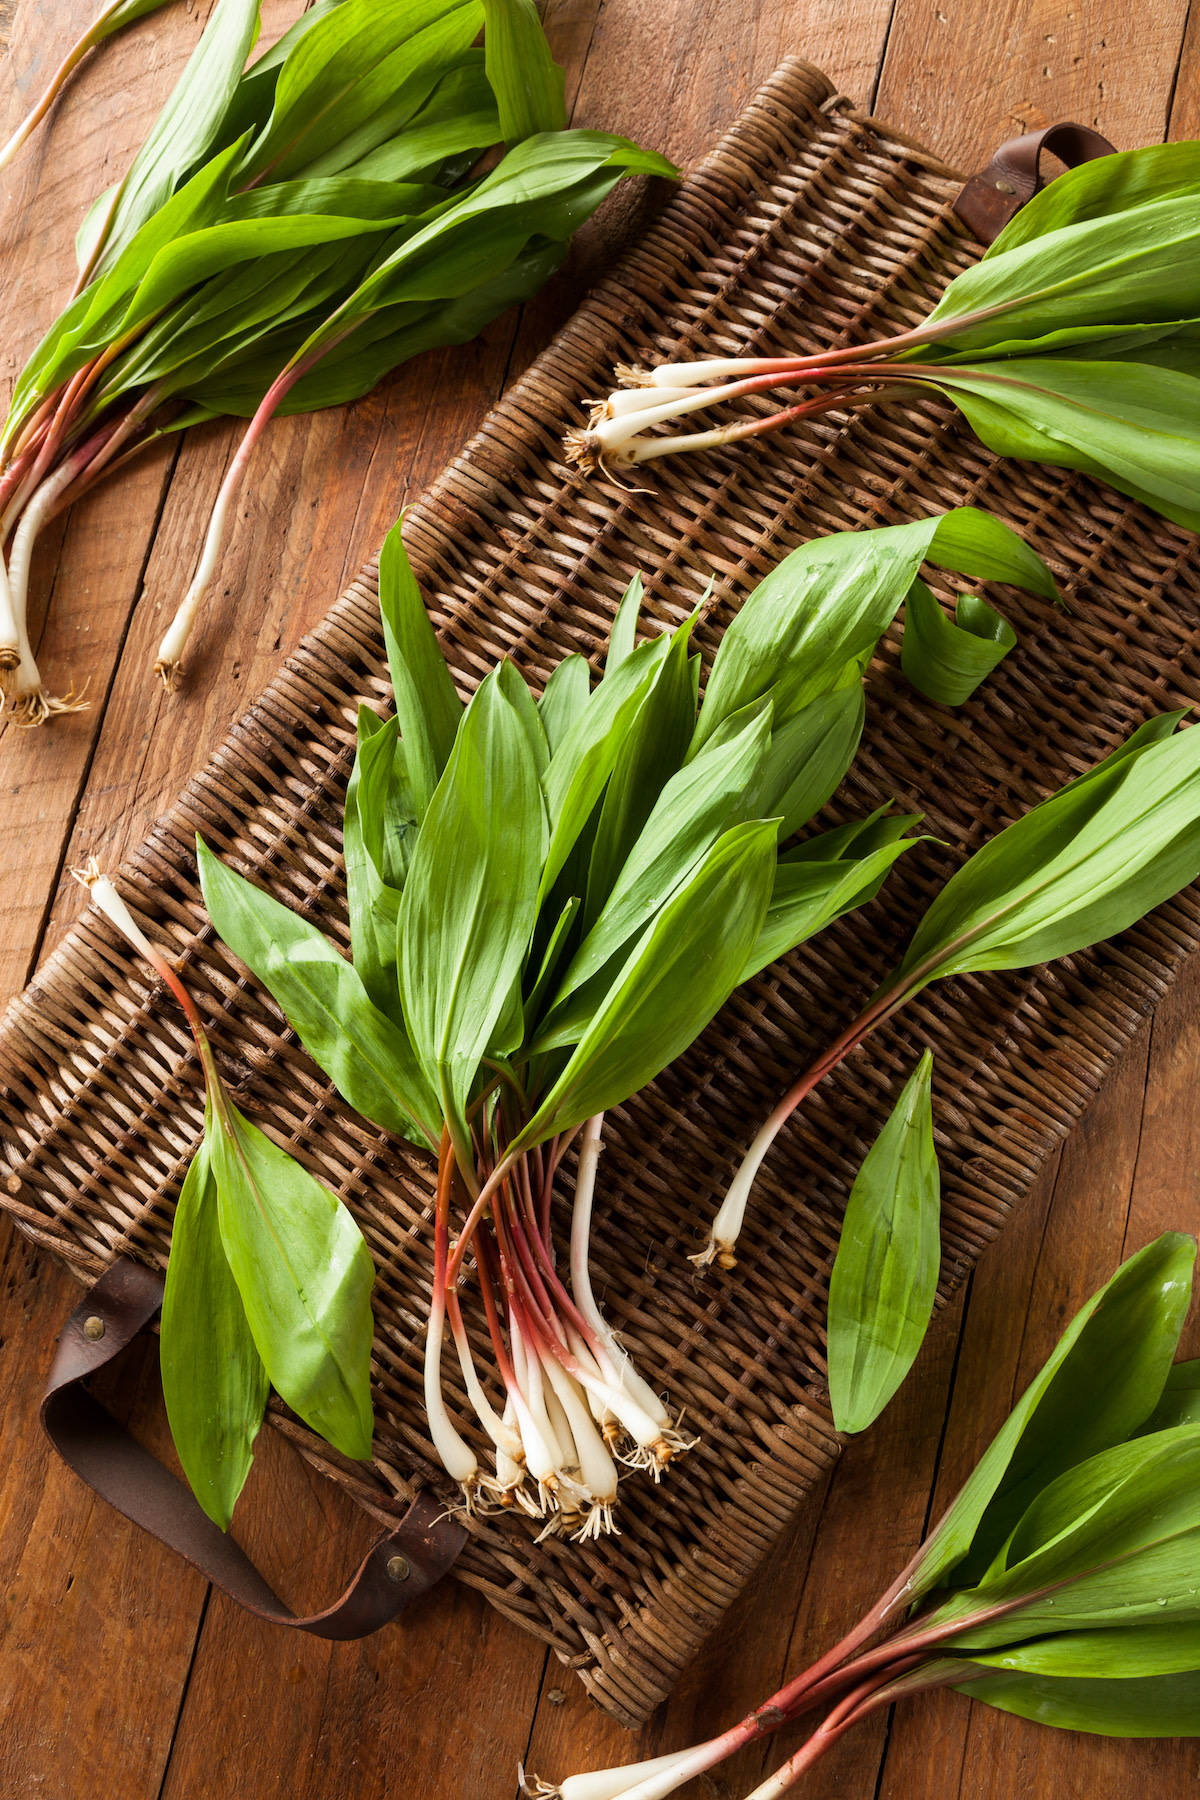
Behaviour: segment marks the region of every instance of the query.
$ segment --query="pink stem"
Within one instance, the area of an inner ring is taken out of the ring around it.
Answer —
[[[845,1733],[872,1713],[891,1703],[892,1696],[886,1691],[895,1677],[916,1667],[922,1659],[919,1655],[904,1659],[881,1677],[877,1675],[854,1688],[829,1715],[800,1749],[748,1796],[748,1800],[775,1800],[793,1786]]]
[[[36,454],[36,444],[31,444],[28,448],[15,458],[0,478],[0,513],[6,508],[9,500],[26,478]]]
[[[218,493],[198,568],[165,638],[160,646],[156,666],[169,689],[173,685],[199,605],[215,571],[220,552],[228,513],[236,498],[257,441],[287,393],[343,338],[350,334],[348,330],[318,346],[305,357],[285,368],[268,389],[244,434]]]

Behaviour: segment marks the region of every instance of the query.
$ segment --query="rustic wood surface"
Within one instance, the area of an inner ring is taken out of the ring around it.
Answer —
[[[1071,1313],[1122,1257],[1165,1228],[1195,1221],[1200,1154],[1200,967],[1190,967],[958,1302],[937,1320],[916,1372],[879,1426],[848,1453],[664,1707],[635,1739],[593,1710],[573,1677],[471,1593],[447,1583],[405,1624],[358,1645],[333,1646],[257,1624],[97,1501],[48,1454],[35,1421],[39,1386],[76,1285],[4,1226],[0,1325],[0,1795],[18,1800],[266,1800],[376,1800],[403,1792],[437,1800],[513,1797],[517,1759],[548,1776],[659,1753],[731,1722],[850,1623],[908,1557],[931,1513],[956,1487]],[[561,278],[520,318],[499,320],[477,345],[420,359],[347,410],[277,423],[259,450],[180,698],[162,697],[148,674],[152,651],[232,449],[234,431],[212,426],[152,454],[116,485],[98,490],[46,537],[35,578],[38,654],[52,688],[89,680],[90,709],[35,735],[0,728],[0,1004],[21,987],[81,908],[68,868],[92,853],[114,864],[147,828],[379,540],[405,498],[419,493],[565,317],[638,220],[628,200],[590,227]],[[700,156],[785,53],[808,56],[857,100],[968,170],[1011,133],[1066,117],[1097,126],[1122,146],[1200,134],[1200,23],[1180,0],[749,0],[549,0],[548,31],[565,66],[575,122],[622,131],[686,163]],[[72,282],[71,240],[87,202],[123,168],[210,12],[209,0],[179,0],[91,59],[39,135],[0,180],[1,397]],[[825,1760],[803,1790],[815,1800],[1078,1800],[1139,1790],[1160,1800],[1197,1791],[1200,1746],[1058,1734],[942,1693],[872,1723]],[[296,1604],[329,1594],[373,1530],[269,1433],[239,1511],[238,1534]],[[0,0],[0,140],[99,0]],[[167,1439],[150,1348],[125,1391],[133,1428],[159,1450]],[[758,1752],[696,1786],[695,1795],[732,1800],[769,1764]],[[264,0],[264,42],[296,15],[301,0]]]

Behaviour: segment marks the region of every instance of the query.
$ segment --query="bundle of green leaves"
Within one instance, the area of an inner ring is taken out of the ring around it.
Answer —
[[[595,408],[589,429],[568,435],[569,453],[586,466],[630,467],[657,457],[740,441],[804,416],[932,390],[958,405],[984,444],[1001,454],[1087,471],[1191,530],[1200,529],[1200,257],[1200,143],[1151,146],[1099,159],[1061,175],[1017,213],[978,264],[955,279],[923,325],[889,339],[806,356],[661,364],[650,374],[631,368],[616,371],[629,386]],[[780,388],[812,386],[830,390],[771,414],[690,434],[651,435],[651,428],[699,409]]]
[[[731,1266],[756,1173],[779,1132],[806,1095],[859,1044],[932,982],[973,971],[1024,968],[1077,952],[1120,932],[1200,876],[1200,730],[1179,730],[1182,712],[1150,718],[1105,760],[997,834],[953,875],[924,915],[902,962],[828,1051],[796,1082],[760,1130],[733,1180],[697,1264]],[[851,1191],[831,1280],[829,1314],[829,1377],[835,1421],[842,1430],[860,1431],[878,1415],[910,1368],[931,1317],[938,1272],[939,1173],[933,1142],[931,1100],[932,1057],[927,1050],[865,1162]]]
[[[558,1788],[538,1782],[535,1792],[565,1800],[660,1800],[743,1747],[832,1701],[821,1727],[747,1800],[777,1800],[854,1724],[907,1695],[943,1686],[1042,1724],[1120,1737],[1200,1736],[1200,1363],[1172,1364],[1191,1295],[1195,1239],[1169,1232],[1130,1258],[1076,1316],[948,1510],[886,1593],[842,1641],[732,1729],[699,1746],[631,1766],[567,1778]],[[907,1610],[903,1627],[872,1650],[861,1648]]]
[[[366,393],[392,368],[423,349],[466,341],[502,312],[529,297],[560,263],[573,233],[621,179],[636,173],[674,175],[665,159],[602,132],[565,130],[562,72],[552,61],[533,0],[319,0],[273,48],[242,72],[257,31],[259,0],[219,0],[194,55],[125,178],[95,202],[78,235],[79,289],[18,376],[0,443],[0,544],[9,544],[7,573],[0,565],[0,666],[16,721],[32,725],[69,705],[44,694],[24,622],[31,553],[41,527],[95,482],[164,434],[228,413],[251,421],[218,497],[196,574],[159,651],[159,672],[172,684],[254,443],[273,414],[337,405]],[[502,142],[508,152],[489,174],[472,174],[483,153]]]
[[[1047,568],[1006,526],[970,508],[902,527],[830,538],[797,549],[760,586],[725,633],[698,709],[699,656],[691,650],[692,619],[637,643],[641,581],[633,580],[616,614],[603,673],[595,688],[584,656],[567,656],[536,701],[513,663],[502,661],[463,709],[395,530],[380,559],[380,599],[397,715],[385,721],[364,707],[344,820],[352,963],[315,927],[199,847],[204,896],[218,933],[272,994],[314,1059],[362,1116],[438,1154],[434,1281],[426,1345],[425,1393],[432,1440],[470,1504],[481,1493],[588,1536],[610,1524],[617,1479],[612,1450],[658,1473],[683,1446],[664,1404],[633,1368],[594,1301],[587,1241],[603,1112],[637,1092],[692,1043],[738,984],[877,892],[892,864],[917,840],[901,838],[913,819],[879,814],[780,849],[833,794],[856,752],[865,712],[860,671],[905,599],[920,623],[906,632],[904,667],[927,692],[981,677],[1005,651],[997,616],[977,602],[969,622],[989,621],[983,637],[949,620],[917,575],[924,556],[956,571],[1055,594]],[[451,1417],[442,1389],[442,1343],[448,1323],[479,1433],[493,1445],[496,1470],[481,1474],[475,1450]],[[568,1284],[556,1266],[550,1215],[556,1169],[581,1128]],[[484,1391],[458,1297],[468,1253],[476,1264],[496,1374]],[[194,1418],[188,1473],[209,1454]],[[169,1321],[182,1360],[182,1311]]]

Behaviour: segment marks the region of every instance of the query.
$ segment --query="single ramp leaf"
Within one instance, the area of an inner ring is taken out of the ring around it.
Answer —
[[[901,663],[904,674],[923,695],[944,705],[962,705],[1017,643],[1016,633],[1004,619],[982,599],[965,593],[959,597],[954,621],[949,620],[926,583],[916,579],[906,598]]]
[[[510,146],[537,134],[562,130],[567,122],[564,94],[564,70],[553,61],[534,0],[484,0],[486,72],[498,105],[502,140]]]
[[[525,963],[536,918],[538,886],[546,830],[541,790],[526,728],[493,671],[480,686],[465,713],[454,746],[421,826],[399,914],[399,961],[401,990],[410,1036],[431,1085],[440,1090],[448,1123],[465,1137],[464,1113],[478,1067]]]
[[[160,1367],[168,1421],[184,1473],[203,1511],[225,1531],[252,1464],[253,1446],[268,1401],[269,1381],[246,1318],[246,1312],[224,1249],[219,1228],[217,1184],[211,1165],[211,1122],[207,1117],[205,1136],[190,1165],[175,1209],[161,1320]]]
[[[932,1132],[932,1054],[927,1048],[855,1178],[845,1213],[829,1291],[828,1366],[831,1403],[836,1427],[847,1434],[862,1431],[878,1417],[906,1376],[922,1344],[932,1314],[940,1260],[940,1176]]]
[[[411,569],[401,536],[402,519],[389,531],[379,558],[379,598],[389,665],[410,787],[418,819],[422,819],[452,751],[463,709]]]
[[[373,1329],[370,1296],[375,1273],[367,1247],[348,1210],[313,1176],[226,1102],[214,1109],[211,1145],[222,1244],[242,1298],[249,1327],[273,1387],[302,1419],[348,1457],[367,1458],[371,1449],[370,1355]]]
[[[318,929],[226,866],[198,838],[197,852],[206,906],[221,937],[273,995],[311,1055],[352,1107],[382,1128],[436,1151],[440,1134],[440,1106],[405,1033],[371,1002],[360,975]]]
[[[992,1669],[979,1679],[955,1682],[956,1691],[990,1706],[1045,1725],[1119,1738],[1195,1737],[1200,1734],[1200,1670],[1157,1676],[1093,1678],[1071,1678]]]

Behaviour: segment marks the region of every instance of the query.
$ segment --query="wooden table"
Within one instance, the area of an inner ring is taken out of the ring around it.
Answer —
[[[1200,966],[1186,972],[961,1299],[937,1320],[916,1373],[878,1427],[850,1450],[672,1697],[635,1740],[596,1712],[573,1677],[473,1594],[449,1582],[403,1628],[340,1647],[258,1625],[87,1493],[48,1453],[35,1422],[40,1381],[77,1288],[68,1276],[4,1229],[0,1428],[0,1793],[8,1800],[260,1800],[285,1792],[295,1800],[509,1800],[518,1759],[549,1777],[680,1746],[737,1717],[847,1626],[909,1556],[930,1515],[955,1489],[1072,1312],[1124,1256],[1163,1229],[1195,1221],[1200,1180]],[[519,319],[503,318],[475,346],[419,359],[353,408],[275,424],[258,452],[193,654],[187,693],[168,700],[150,677],[152,654],[236,439],[234,430],[210,427],[164,446],[49,532],[35,574],[38,655],[53,686],[90,676],[91,709],[33,735],[0,728],[0,1001],[19,990],[80,910],[81,894],[64,872],[93,853],[111,867],[134,844],[379,541],[405,498],[418,494],[565,318],[627,229],[619,201],[577,247],[567,272]],[[1012,133],[1065,117],[1099,127],[1121,147],[1200,135],[1200,22],[1180,0],[770,0],[549,0],[548,25],[576,122],[621,131],[688,164],[701,155],[785,53],[815,61],[858,102],[969,170]],[[87,202],[125,167],[210,12],[209,0],[186,0],[143,22],[93,60],[0,186],[3,394],[72,282],[71,239]],[[1195,1793],[1200,1746],[1058,1734],[940,1693],[846,1739],[802,1789],[813,1800],[1006,1800]],[[297,1605],[330,1593],[373,1530],[268,1432],[239,1513],[239,1535]],[[0,137],[8,131],[99,0],[0,0]],[[161,1451],[167,1438],[149,1356],[130,1413],[135,1429]],[[733,1800],[769,1765],[760,1752],[697,1785],[696,1794]],[[300,0],[264,0],[264,43],[296,15]]]

